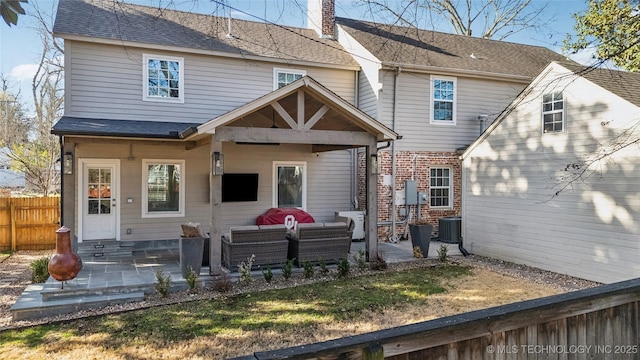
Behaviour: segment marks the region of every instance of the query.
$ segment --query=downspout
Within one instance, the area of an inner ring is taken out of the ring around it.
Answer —
[[[64,193],[65,195],[64,188],[64,149],[63,136],[61,135],[59,136],[60,158],[60,192],[59,225],[61,228],[64,224]]]
[[[391,196],[391,221],[379,221],[377,224],[378,227],[392,225],[390,241],[393,242],[397,242],[397,232],[396,227],[398,223],[396,216],[396,201],[395,197],[396,187],[395,177],[396,173],[396,157],[395,142],[391,142],[391,171],[392,175]],[[397,66],[394,79],[393,106],[391,127],[394,132],[396,128],[397,108],[397,90],[399,82],[399,75],[402,70]],[[409,217],[408,216],[399,224],[406,225],[408,222]],[[378,150],[389,147],[389,145],[378,148]]]
[[[351,203],[351,210],[358,210],[359,205],[357,192],[358,180],[357,176],[358,156],[358,148],[350,149],[351,155],[350,177],[351,181],[350,193]],[[355,71],[354,82],[354,106],[359,109],[359,71]]]
[[[391,147],[391,151],[392,169],[391,168],[392,176],[392,187],[391,192],[392,202],[391,200],[392,208],[391,217],[392,227],[391,238],[393,242],[397,242],[396,217],[396,195],[395,197],[396,189],[396,159],[395,142],[393,142]],[[393,106],[392,125],[392,129],[395,133],[396,129],[397,107],[397,97],[399,81],[399,76],[401,72],[401,68],[397,67],[394,79]]]

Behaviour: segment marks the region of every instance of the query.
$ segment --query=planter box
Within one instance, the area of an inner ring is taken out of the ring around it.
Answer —
[[[412,241],[412,247],[418,247],[420,248],[424,258],[428,257],[429,246],[430,244],[433,226],[429,224],[423,224],[419,225],[415,224],[409,224],[411,241]]]
[[[203,259],[204,245],[205,237],[181,237],[179,242],[180,254],[180,266],[184,278],[186,271],[189,266],[194,270],[197,275],[199,275],[201,270]]]

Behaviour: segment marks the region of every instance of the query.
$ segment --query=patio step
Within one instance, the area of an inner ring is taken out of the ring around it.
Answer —
[[[94,241],[86,241],[78,244],[77,254],[82,258],[86,258],[90,257],[95,258],[132,256],[132,252],[135,246],[134,242],[128,241],[104,240],[98,240]]]
[[[124,294],[137,293],[152,294],[155,290],[153,284],[138,284],[134,285],[111,286],[99,288],[61,289],[63,288],[49,288],[40,292],[43,302],[53,301],[61,299],[69,299],[81,297],[85,297],[104,296]]]
[[[100,308],[112,305],[141,301],[144,299],[144,292],[135,292],[99,295],[90,295],[71,298],[55,298],[48,301],[36,301],[39,296],[41,299],[42,284],[33,284],[28,287],[15,304],[11,307],[10,311],[14,320],[26,320],[71,313],[92,308]]]

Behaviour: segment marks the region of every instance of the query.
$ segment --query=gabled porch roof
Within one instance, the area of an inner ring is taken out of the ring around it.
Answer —
[[[192,136],[196,137],[213,133],[216,141],[230,141],[240,143],[293,143],[314,145],[314,151],[322,151],[321,147],[330,146],[326,150],[333,148],[357,147],[369,145],[372,135],[378,141],[391,141],[399,139],[399,135],[323,86],[311,77],[306,76],[296,81],[207,122],[198,127],[198,133]]]

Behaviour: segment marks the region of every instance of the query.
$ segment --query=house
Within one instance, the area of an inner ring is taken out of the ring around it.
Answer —
[[[563,58],[545,48],[465,37],[345,19],[335,21],[333,0],[309,0],[309,30],[101,0],[60,0],[53,33],[65,41],[65,114],[51,131],[63,140],[62,155],[72,163],[63,176],[62,223],[72,229],[77,243],[98,239],[152,241],[178,237],[181,222],[204,223],[211,235],[212,273],[219,272],[220,236],[232,226],[252,224],[258,215],[273,207],[298,207],[310,212],[318,222],[332,220],[336,211],[365,209],[367,253],[375,255],[378,238],[393,233],[416,212],[433,223],[444,216],[461,214],[459,149],[467,146],[549,61]],[[236,201],[225,201],[224,179],[246,185],[249,196],[230,196]],[[409,205],[404,192],[420,200],[421,206]],[[414,180],[415,187],[406,186],[406,180]]]
[[[638,146],[640,135],[640,74],[602,69],[587,68],[555,61],[545,68],[536,78],[498,118],[463,154],[463,200],[462,209],[465,246],[473,253],[524,264],[599,282],[610,283],[640,276],[640,192],[640,152]]]
[[[565,60],[563,56],[541,47],[450,34],[343,18],[337,18],[337,36],[340,43],[352,53],[362,69],[358,78],[358,107],[404,137],[378,152],[381,169],[378,187],[378,217],[383,231],[393,240],[398,238],[406,227],[399,224],[418,219],[438,226],[439,218],[461,215],[461,183],[460,152],[473,141],[539,72],[551,61]]]
[[[26,183],[25,174],[17,172],[11,169],[11,160],[7,157],[6,153],[10,150],[6,148],[0,148],[0,188],[7,188],[11,189],[24,188]]]
[[[334,39],[320,37],[315,31],[107,1],[60,0],[54,28],[55,35],[65,40],[65,114],[51,130],[63,140],[62,153],[74,166],[65,168],[63,179],[63,224],[72,229],[76,243],[99,239],[146,241],[178,238],[182,222],[201,222],[211,236],[211,274],[220,273],[221,235],[232,226],[255,224],[256,217],[273,207],[299,207],[312,214],[317,221],[334,221],[335,211],[352,210],[353,191],[351,169],[355,158],[350,149],[363,148],[374,159],[377,143],[397,140],[397,134],[355,107],[358,64]],[[369,253],[376,254],[376,191],[369,191],[367,243]],[[224,201],[223,185],[225,175],[247,187],[239,190],[256,195],[242,201]],[[366,181],[373,184],[376,174],[371,170]]]

